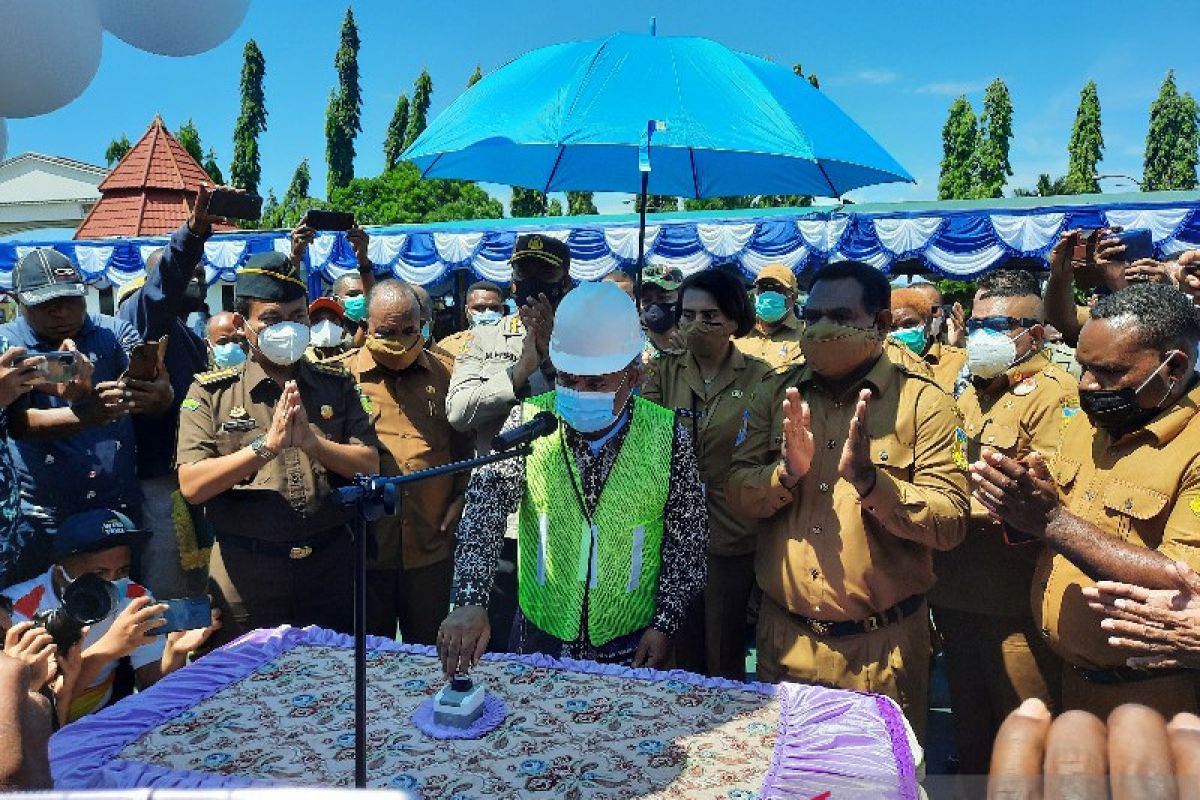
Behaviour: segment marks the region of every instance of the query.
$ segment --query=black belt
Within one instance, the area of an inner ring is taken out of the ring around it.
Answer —
[[[347,536],[346,527],[336,527],[303,541],[281,542],[273,542],[221,532],[217,532],[215,538],[222,546],[227,544],[251,553],[288,558],[294,560],[302,560],[324,549]]]
[[[834,622],[812,619],[788,611],[791,617],[809,629],[812,633],[825,638],[838,638],[868,633],[901,621],[916,612],[924,606],[925,596],[918,593],[885,610],[863,620]]]
[[[1102,685],[1114,685],[1134,683],[1160,678],[1183,675],[1189,675],[1200,676],[1200,672],[1181,668],[1145,670],[1128,667],[1117,667],[1100,670],[1088,670],[1072,665],[1073,669],[1087,682]]]

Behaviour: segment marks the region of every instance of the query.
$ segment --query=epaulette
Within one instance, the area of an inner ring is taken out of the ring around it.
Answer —
[[[206,388],[211,388],[225,382],[230,381],[239,377],[241,373],[241,367],[231,367],[227,368],[220,368],[197,374],[195,377],[196,381]]]
[[[504,323],[506,333],[513,335],[519,334],[523,331],[523,327],[519,315],[513,314],[508,317]]]
[[[912,363],[897,361],[890,362],[901,372],[908,377],[919,379],[936,387],[942,390],[931,370],[927,366],[923,371],[916,363]],[[924,361],[918,363],[924,364]]]
[[[308,364],[315,372],[345,378],[352,378],[350,371],[345,367],[340,364],[324,361],[322,362],[308,362]]]

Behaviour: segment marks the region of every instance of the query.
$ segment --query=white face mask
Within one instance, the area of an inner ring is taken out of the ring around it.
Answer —
[[[295,322],[285,321],[263,328],[257,335],[257,348],[266,359],[280,366],[290,366],[301,358],[309,344],[310,331],[308,326]]]
[[[470,320],[470,327],[485,326],[499,323],[503,317],[500,311],[490,309],[477,312],[469,312],[468,316]]]
[[[335,347],[343,341],[345,333],[341,325],[329,319],[324,319],[311,327],[311,341],[313,345],[324,348]]]
[[[987,380],[1001,374],[1014,364],[1017,359],[1016,341],[1003,332],[984,329],[980,329],[970,333],[967,342],[967,365],[972,375]],[[1022,336],[1027,332],[1022,332]]]

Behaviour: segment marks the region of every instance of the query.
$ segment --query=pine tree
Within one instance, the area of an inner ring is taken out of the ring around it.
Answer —
[[[206,158],[202,164],[204,170],[215,185],[224,185],[224,179],[223,173],[217,163],[215,150],[210,147],[207,154]]]
[[[115,139],[111,141],[106,149],[104,157],[108,166],[111,167],[122,159],[133,148],[127,136],[123,133],[119,139]]]
[[[384,146],[385,164],[385,170],[390,170],[396,166],[404,149],[404,145],[409,115],[409,100],[406,94],[402,94],[398,97],[392,117],[387,130]]]
[[[998,78],[986,88],[983,101],[983,109],[980,115],[973,170],[974,180],[974,198],[1001,198],[1007,178],[1013,174],[1009,159],[1013,110],[1010,94],[1004,82]]]
[[[340,44],[335,56],[334,63],[338,78],[338,89],[331,95],[326,114],[326,155],[328,164],[327,191],[331,195],[334,189],[347,185],[354,177],[355,138],[361,130],[361,111],[362,103],[357,59],[360,41],[352,9],[347,8],[340,34]]]
[[[977,138],[976,119],[973,109],[965,96],[960,96],[951,104],[942,135],[943,141],[943,155],[938,186],[938,199],[966,199],[971,197],[974,186],[972,167]]]
[[[1175,190],[1190,190],[1196,188],[1196,170],[1200,133],[1197,126],[1197,103],[1190,94],[1178,94],[1172,69],[1167,75],[1150,110],[1150,124],[1146,142],[1142,191]]]
[[[465,87],[469,89],[481,80],[483,76],[481,66],[477,64],[468,81]]]
[[[1069,164],[1064,186],[1070,194],[1095,193],[1101,191],[1096,178],[1098,164],[1103,156],[1104,143],[1101,128],[1101,110],[1095,81],[1089,81],[1082,90],[1068,148]]]
[[[282,203],[286,206],[298,203],[309,196],[311,180],[307,157],[298,165],[285,192]]]
[[[409,110],[408,126],[405,135],[405,148],[409,147],[421,134],[427,126],[427,117],[430,105],[433,88],[432,80],[427,70],[423,70],[414,83],[414,90]]]
[[[545,193],[537,190],[513,186],[512,191],[512,197],[510,203],[510,215],[515,218],[538,217],[546,216],[548,212],[548,201]]]
[[[589,192],[567,192],[568,214],[572,216],[595,215],[599,213],[597,207],[595,206],[593,193]]]
[[[263,81],[265,74],[265,60],[255,41],[247,40],[244,50],[244,60],[241,75],[241,107],[234,131],[234,154],[230,169],[233,185],[257,194],[261,173],[258,137],[267,127],[267,114],[263,89]]]
[[[200,134],[190,117],[185,124],[177,131],[175,137],[179,143],[199,165],[204,159],[203,149]]]

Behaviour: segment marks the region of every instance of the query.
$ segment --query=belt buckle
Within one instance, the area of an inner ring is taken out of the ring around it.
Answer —
[[[872,616],[863,621],[863,626],[867,632],[872,632],[880,628],[879,616]]]
[[[823,637],[828,636],[832,628],[831,623],[819,620],[810,620],[808,622],[811,629],[818,635]]]
[[[314,549],[310,546],[305,545],[305,546],[292,547],[288,554],[289,558],[293,560],[301,560],[310,556]]]

